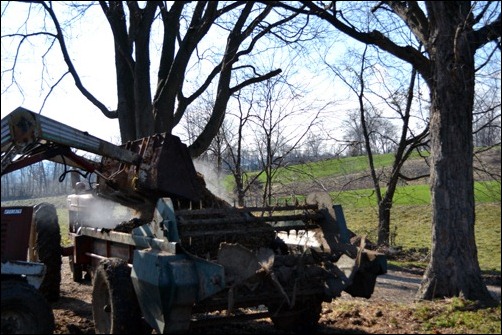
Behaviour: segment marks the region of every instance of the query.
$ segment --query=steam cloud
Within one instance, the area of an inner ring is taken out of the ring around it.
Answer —
[[[223,175],[220,176],[219,177],[215,165],[208,162],[198,159],[194,160],[194,165],[197,171],[203,175],[205,180],[206,186],[213,194],[229,203],[233,201],[225,190],[223,180]]]

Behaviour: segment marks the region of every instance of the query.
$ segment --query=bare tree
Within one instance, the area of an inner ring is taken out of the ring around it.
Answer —
[[[501,21],[500,2],[440,1],[427,1],[420,3],[413,1],[384,1],[376,3],[362,2],[335,2],[321,3],[310,1],[302,1],[297,5],[276,1],[277,5],[297,13],[318,17],[349,37],[364,44],[373,45],[412,65],[422,77],[430,90],[430,129],[432,158],[430,179],[432,198],[432,255],[418,294],[418,298],[429,299],[437,297],[461,296],[474,300],[493,301],[482,279],[478,261],[474,232],[475,212],[474,195],[472,121],[475,75],[475,54],[479,49],[492,47],[495,52],[500,52]],[[416,39],[415,43],[402,46],[402,36],[396,32],[401,32]],[[344,15],[346,10],[350,10],[352,15]],[[419,49],[423,44],[425,53]],[[372,25],[368,27],[368,19]]]
[[[13,198],[27,198],[51,196],[55,195],[66,194],[70,191],[69,182],[64,178],[69,170],[61,164],[48,161],[43,161],[28,166],[12,173],[4,174],[1,179],[2,198],[8,199]]]
[[[180,136],[185,137],[187,142],[192,143],[199,135],[203,131],[205,126],[208,122],[214,107],[214,101],[211,94],[207,94],[202,98],[198,99],[194,104],[187,109],[183,126],[183,130],[184,130]],[[214,163],[219,176],[223,168],[222,160],[223,152],[226,151],[223,132],[224,134],[225,121],[224,121],[218,132],[217,132],[207,150],[199,156],[199,159],[209,162]]]
[[[14,181],[13,182],[14,176],[14,174],[5,174],[7,175],[1,177],[1,183],[0,188],[1,186],[1,192],[2,200],[5,200],[2,198],[8,199],[14,196],[14,191],[13,187]]]
[[[255,116],[252,120],[254,125],[253,132],[255,139],[255,144],[259,154],[261,165],[261,173],[265,176],[262,193],[262,201],[263,205],[272,203],[273,192],[273,179],[279,169],[285,166],[288,157],[295,149],[299,148],[312,127],[317,121],[322,109],[312,110],[314,106],[299,102],[301,98],[297,87],[290,86],[279,76],[268,80],[261,88],[260,96],[253,107]]]
[[[378,245],[388,246],[390,241],[391,210],[393,206],[393,199],[398,183],[402,180],[418,179],[426,176],[419,176],[407,177],[402,172],[402,167],[413,151],[418,150],[426,146],[429,132],[426,121],[418,131],[411,128],[410,121],[412,115],[417,71],[412,68],[408,86],[404,93],[399,93],[403,88],[394,88],[390,85],[386,84],[379,88],[383,92],[372,92],[367,82],[374,74],[367,74],[371,69],[381,67],[370,62],[367,55],[368,47],[367,45],[359,58],[352,55],[352,59],[356,58],[359,62],[359,70],[348,68],[353,75],[353,79],[348,78],[334,66],[327,64],[335,73],[350,89],[356,96],[360,108],[348,113],[348,120],[344,123],[347,127],[346,140],[352,144],[351,149],[356,150],[359,155],[367,155],[369,170],[378,205]],[[391,171],[378,171],[374,161],[374,154],[383,153],[388,149],[395,154]],[[388,117],[400,122],[400,134],[398,137],[392,123],[377,112],[370,94],[384,101],[389,108]],[[381,183],[386,185],[385,191],[382,190]]]
[[[226,167],[230,172],[233,177],[235,184],[235,193],[237,197],[237,204],[241,207],[245,206],[245,197],[252,186],[262,173],[253,174],[249,174],[245,166],[246,136],[246,130],[249,126],[249,122],[253,115],[254,95],[257,87],[253,87],[248,90],[244,90],[235,94],[235,98],[237,105],[236,107],[227,112],[230,120],[235,120],[229,127],[225,127],[223,133],[227,148],[223,160]]]
[[[500,104],[497,106],[477,106],[474,115],[474,145],[480,147],[489,147],[497,145],[500,145],[501,139],[500,109]]]
[[[2,18],[8,15],[19,15],[15,9],[10,10],[9,6],[30,6],[25,17],[18,20],[23,26],[11,33],[2,35],[2,41],[13,40],[17,52],[28,46],[32,38],[45,37],[47,41],[44,56],[57,51],[55,46],[59,46],[61,58],[69,70],[49,84],[50,88],[46,100],[67,75],[71,76],[80,92],[107,117],[118,119],[123,142],[146,136],[156,132],[171,132],[183,116],[188,107],[210,87],[215,87],[214,105],[208,122],[189,148],[192,156],[197,157],[207,149],[222,123],[230,96],[245,87],[271,78],[279,74],[282,69],[270,67],[262,72],[255,67],[252,61],[253,51],[265,52],[268,47],[258,42],[268,36],[275,36],[281,43],[299,40],[303,27],[298,26],[291,35],[287,25],[298,15],[275,15],[273,5],[255,2],[183,1],[167,2],[159,1],[137,2],[105,1],[67,4],[41,1],[27,1],[3,6]],[[67,37],[72,22],[93,9],[98,4],[112,32],[115,53],[117,108],[111,110],[93,94],[92,90],[84,85],[81,78],[84,69],[77,69],[72,60],[72,52],[79,52],[68,48]],[[161,47],[158,63],[157,86],[152,94],[150,73],[152,58],[150,52],[153,43],[159,43]],[[10,87],[15,87],[18,64],[14,58],[11,67],[2,71],[4,75],[10,74]],[[192,87],[187,87],[187,75],[194,66],[200,72]],[[32,31],[33,24],[40,15],[45,15],[46,21],[39,31]],[[162,29],[159,34],[152,34],[152,28],[157,19]],[[70,21],[61,21],[64,10],[71,11]],[[212,46],[210,50],[204,50],[201,46],[208,39]],[[43,73],[50,73],[50,69],[43,68]],[[153,39],[160,35],[160,42]],[[46,65],[44,58],[41,65]]]
[[[315,160],[320,158],[323,154],[325,148],[324,139],[319,133],[309,132],[307,135],[304,145],[308,154],[306,155],[309,161],[310,160]]]
[[[395,144],[397,136],[396,129],[393,123],[384,116],[374,107],[366,104],[362,109],[352,110],[348,110],[346,118],[342,123],[342,127],[344,131],[344,141],[350,146],[349,153],[350,156],[358,156],[367,154],[365,136],[361,122],[361,113],[364,113],[365,127],[367,134],[367,139],[371,149],[374,154],[381,154],[394,152],[396,148]]]

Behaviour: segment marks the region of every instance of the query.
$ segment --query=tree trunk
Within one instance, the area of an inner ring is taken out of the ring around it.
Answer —
[[[389,200],[387,196],[385,196],[382,201],[378,205],[379,216],[378,233],[378,245],[383,246],[388,246],[390,239],[390,221],[392,204],[392,200]]]
[[[432,199],[432,255],[417,296],[421,299],[428,299],[458,296],[471,300],[488,301],[492,299],[482,279],[478,261],[474,230],[475,212],[473,168],[472,112],[474,97],[474,51],[470,48],[468,38],[469,27],[464,25],[468,14],[463,7],[455,2],[434,2],[433,21],[436,25],[431,25],[431,34],[435,39],[430,47],[432,69],[434,81],[431,90],[432,100],[430,121],[432,162],[430,183]]]

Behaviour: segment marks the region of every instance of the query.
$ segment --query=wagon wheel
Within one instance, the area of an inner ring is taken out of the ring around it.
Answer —
[[[297,333],[301,334],[314,331],[318,324],[320,318],[320,314],[322,310],[322,298],[316,296],[312,297],[309,297],[301,301],[297,301],[293,308],[288,308],[287,304],[272,304],[268,306],[270,317],[276,328],[282,331]]]
[[[25,282],[13,280],[7,280],[1,282],[1,334],[52,334],[55,328],[53,311],[43,295],[32,286]]]
[[[35,222],[37,235],[35,248],[37,257],[39,261],[45,264],[46,268],[46,273],[39,289],[48,301],[57,301],[60,295],[61,273],[62,258],[61,257],[61,236],[56,209],[53,205],[46,203],[42,203],[34,207],[35,213]]]
[[[109,258],[101,261],[95,272],[93,283],[92,302],[92,309],[95,326],[95,332],[98,334],[139,334],[144,332],[145,327],[130,276],[131,270],[126,261],[116,258]]]

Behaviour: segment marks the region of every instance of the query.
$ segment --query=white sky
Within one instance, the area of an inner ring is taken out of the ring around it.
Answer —
[[[116,105],[116,91],[113,43],[111,34],[106,22],[94,20],[93,24],[88,24],[84,21],[77,21],[72,28],[73,39],[67,39],[70,55],[85,87],[110,109],[114,109]],[[20,106],[38,113],[48,89],[41,90],[40,78],[44,75],[49,83],[54,83],[65,72],[67,68],[63,61],[58,44],[47,60],[50,73],[41,73],[41,54],[33,54],[33,48],[27,45],[21,48],[18,57],[19,67],[15,77],[19,85],[24,90],[22,95],[16,88],[12,88],[5,93],[5,87],[10,81],[10,73],[2,73],[2,89],[1,110],[2,118],[15,109]],[[119,137],[119,130],[118,121],[108,119],[89,101],[76,88],[73,78],[68,74],[54,91],[46,102],[42,114],[53,119],[106,140],[116,142]],[[12,63],[13,58],[12,54],[17,44],[7,45],[2,38],[2,72]],[[14,15],[6,15],[2,20],[2,35],[19,27],[18,17]],[[25,4],[10,4],[23,11],[29,6]],[[41,42],[42,38],[32,40]]]
[[[116,91],[113,40],[109,26],[105,19],[100,7],[96,6],[84,17],[73,22],[67,33],[72,36],[66,39],[70,55],[84,85],[93,95],[111,110],[116,109]],[[67,69],[57,43],[45,61],[50,72],[42,73],[42,54],[45,50],[42,37],[34,39],[30,39],[30,43],[39,43],[41,47],[37,49],[27,44],[20,49],[17,58],[17,71],[15,75],[16,82],[23,90],[22,95],[16,87],[12,87],[6,91],[6,87],[11,81],[11,72],[3,72],[12,65],[18,40],[2,39],[2,87],[1,118],[20,106],[38,113],[48,92],[47,85],[43,87],[41,81],[42,75],[49,84],[54,84]],[[78,91],[71,76],[67,74],[46,102],[42,112],[43,115],[113,143],[120,143],[118,120],[109,120],[89,101]],[[334,84],[327,71],[320,71],[310,64],[298,64],[300,69],[297,78],[304,84],[308,83],[308,88],[313,92],[303,98],[313,106],[317,103],[322,104],[322,100],[331,101],[347,97],[347,89],[343,83]],[[20,19],[26,17],[25,11],[29,8],[28,4],[11,2],[8,13],[2,17],[2,35],[14,32],[21,27]],[[354,107],[353,103],[344,103],[337,101],[335,106],[328,109],[325,115],[332,116],[323,123],[325,127],[337,127],[346,110]],[[152,69],[156,69],[157,65],[152,52]],[[334,132],[333,137],[342,138],[342,132]],[[304,120],[294,120],[299,124],[308,122],[306,116]],[[52,28],[52,22],[47,18],[47,24]],[[59,6],[59,2],[52,2],[55,7]],[[344,50],[338,46],[338,50],[341,54]],[[2,13],[6,3],[2,2]],[[20,15],[12,15],[14,10]],[[154,82],[156,76],[151,76]],[[38,14],[41,19],[44,15]]]

